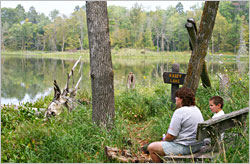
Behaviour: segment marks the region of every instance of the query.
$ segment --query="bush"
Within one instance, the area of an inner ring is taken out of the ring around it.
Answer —
[[[134,89],[127,90],[122,92],[118,95],[116,95],[116,97],[115,101],[116,107],[115,107],[123,117],[132,121],[140,121],[145,120],[149,117],[150,117],[154,116],[162,111],[164,111],[170,103],[167,103],[167,100],[171,98],[167,95],[167,86],[165,85],[157,85],[152,87],[148,87],[138,86]]]

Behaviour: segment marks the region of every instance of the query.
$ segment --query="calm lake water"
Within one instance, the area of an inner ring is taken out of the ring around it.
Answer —
[[[57,80],[60,88],[62,90],[66,83],[67,75],[77,59],[61,59],[35,58],[30,56],[20,57],[15,57],[1,56],[1,104],[16,104],[28,102],[33,102],[40,98],[50,94],[53,92],[53,79]],[[143,85],[153,85],[158,82],[163,82],[162,75],[164,71],[170,72],[174,62],[180,63],[180,72],[186,73],[189,59],[184,62],[179,62],[177,56],[175,60],[171,59],[159,57],[160,58],[153,58],[129,59],[117,58],[113,59],[114,79],[114,83],[115,89],[119,88],[126,87],[126,82],[129,72],[133,72],[136,77],[136,83]],[[231,71],[238,71],[243,74],[249,72],[249,64],[248,59],[242,61],[234,59],[226,60],[217,56],[216,58],[206,57],[207,67],[210,75],[215,75],[218,73],[224,73],[226,70]],[[76,83],[81,74],[83,77],[79,88],[91,91],[91,85],[89,73],[90,73],[90,64],[88,58],[83,58],[76,68],[74,74],[74,81]]]

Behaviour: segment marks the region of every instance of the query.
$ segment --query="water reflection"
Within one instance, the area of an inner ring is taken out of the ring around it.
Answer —
[[[5,104],[12,103],[17,104],[20,102],[33,102],[39,98],[50,94],[53,90],[53,80],[56,79],[61,89],[65,86],[67,75],[77,59],[52,59],[36,58],[22,57],[24,58],[2,56],[1,61],[1,83],[2,85],[1,90],[1,104]],[[164,63],[162,59],[153,60],[149,59],[113,59],[114,79],[115,90],[117,88],[126,87],[126,83],[129,72],[133,72],[136,76],[136,83],[144,85],[153,84],[162,80],[163,71],[170,71],[173,63],[167,60]],[[208,71],[210,75],[219,72],[224,73],[226,70],[231,71],[238,71],[241,73],[247,73],[249,68],[248,61],[234,61],[221,63],[216,60],[209,60],[207,63]],[[76,67],[74,75],[75,82],[77,81],[81,73],[83,78],[80,85],[80,88],[91,92],[90,71],[90,66],[89,61],[84,59],[81,64]],[[180,62],[180,72],[184,73],[187,71],[188,61],[184,62]]]

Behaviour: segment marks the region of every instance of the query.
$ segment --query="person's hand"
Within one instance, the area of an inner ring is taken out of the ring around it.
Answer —
[[[162,141],[165,141],[166,134],[163,134]]]

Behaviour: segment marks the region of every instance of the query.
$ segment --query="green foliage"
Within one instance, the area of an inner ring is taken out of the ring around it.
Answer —
[[[130,89],[120,93],[116,94],[116,103],[115,101],[116,108],[122,116],[124,118],[128,119],[132,121],[140,121],[145,120],[150,116],[154,116],[165,109],[166,109],[166,100],[170,98],[167,96],[167,92],[165,91],[167,86],[158,85],[158,86],[149,87],[139,86],[135,88],[137,89]]]
[[[162,9],[158,8],[154,11],[147,11],[141,6],[136,3],[130,10],[120,6],[108,6],[109,28],[111,47],[120,48],[136,48],[141,49],[145,48],[154,51],[185,51],[189,50],[188,34],[184,26],[187,19],[191,17],[195,19],[198,30],[203,10],[204,2],[201,6],[197,4],[193,6],[188,10],[184,12],[182,3],[180,1],[175,7],[171,6],[166,9]],[[68,17],[64,15],[60,16],[57,10],[51,11],[50,16],[46,17],[43,13],[39,14],[34,7],[31,7],[27,13],[21,5],[17,5],[16,9],[8,8],[2,8],[1,21],[2,19],[2,49],[13,50],[35,50],[50,51],[79,50],[88,49],[88,36],[86,14],[86,8],[77,6],[72,14]],[[249,2],[245,1],[234,2],[222,1],[220,3],[212,38],[209,46],[213,53],[226,51],[236,53],[239,47],[239,40],[240,28],[243,23],[245,29],[244,38],[248,48],[249,10]]]
[[[47,121],[43,121],[43,116],[38,116],[28,108],[20,108],[16,110],[12,108],[2,108],[1,113],[1,148],[1,162],[22,163],[87,163],[91,162],[95,163],[112,162],[116,162],[106,158],[104,151],[104,146],[118,147],[122,149],[126,149],[131,148],[133,153],[139,153],[139,145],[135,140],[131,139],[136,133],[141,135],[141,138],[150,141],[158,141],[167,129],[174,111],[170,109],[171,105],[170,101],[170,87],[160,82],[151,87],[143,86],[138,86],[134,89],[129,90],[123,89],[115,91],[116,114],[114,126],[111,130],[103,129],[92,123],[92,114],[91,105],[80,105],[74,111],[70,113],[66,111],[60,115]],[[228,113],[248,106],[249,94],[248,95],[249,87],[249,78],[248,74],[242,74],[236,72],[228,73],[231,85],[229,94],[224,96],[224,93],[219,91],[219,84],[217,76],[211,76],[213,89],[199,87],[196,94],[196,102],[202,113],[205,120],[209,119],[213,115],[210,110],[208,105],[208,101],[211,96],[218,95],[222,96],[225,101],[224,112]],[[211,162],[249,163],[249,126],[247,123],[246,132],[241,128],[228,129],[225,134],[225,156],[222,154]],[[51,95],[39,100],[33,104],[28,103],[24,106],[41,107],[45,107],[53,99]],[[91,100],[91,95],[85,91],[81,91],[77,96],[80,100],[82,98]],[[132,140],[132,148],[127,144],[130,139]],[[145,130],[138,131],[141,127]]]

